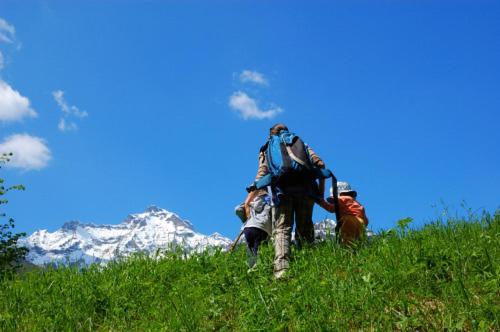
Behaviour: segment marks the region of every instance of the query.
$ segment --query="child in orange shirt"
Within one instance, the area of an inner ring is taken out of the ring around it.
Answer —
[[[356,201],[357,194],[347,182],[337,182],[338,192],[338,196],[339,214],[337,222],[340,226],[340,235],[343,244],[350,244],[360,238],[368,224],[368,219],[366,215],[364,207],[360,203]],[[333,203],[333,190],[330,191],[332,196],[320,202],[320,206],[326,210],[333,213],[335,212],[335,207]]]

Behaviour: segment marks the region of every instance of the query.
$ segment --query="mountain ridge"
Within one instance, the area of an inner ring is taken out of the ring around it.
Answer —
[[[125,257],[137,252],[144,252],[150,254],[157,253],[163,250],[171,250],[179,247],[188,254],[214,248],[227,249],[232,241],[218,233],[207,235],[196,232],[192,223],[176,214],[152,204],[143,212],[128,215],[123,222],[116,224],[102,224],[86,223],[75,220],[67,221],[57,230],[50,232],[44,229],[36,231],[29,236],[20,240],[19,244],[27,247],[29,251],[27,258],[28,262],[37,265],[58,264],[68,264],[87,265],[93,263],[105,263],[121,257]]]
[[[165,251],[181,249],[187,255],[217,248],[227,251],[232,243],[230,239],[217,232],[207,235],[196,232],[192,223],[175,213],[151,204],[144,212],[129,214],[120,224],[103,224],[87,223],[76,220],[67,221],[58,229],[52,232],[45,229],[37,230],[29,236],[20,240],[19,245],[27,247],[29,252],[26,258],[27,262],[38,266],[49,265],[88,265],[94,263],[104,264],[113,260],[129,256],[134,253],[145,253],[149,255],[163,254]],[[326,219],[314,225],[316,239],[323,239],[334,235],[335,221]]]

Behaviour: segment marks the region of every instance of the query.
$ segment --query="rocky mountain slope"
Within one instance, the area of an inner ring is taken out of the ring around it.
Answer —
[[[53,264],[77,264],[104,263],[120,257],[125,257],[136,252],[145,252],[151,254],[180,247],[185,253],[199,252],[216,247],[228,248],[232,241],[216,233],[209,236],[196,232],[190,222],[182,219],[176,214],[152,205],[142,213],[130,215],[125,221],[116,225],[106,225],[86,224],[75,221],[67,222],[59,229],[52,233],[45,230],[39,230],[21,241],[20,244],[29,247],[28,262],[38,265]]]

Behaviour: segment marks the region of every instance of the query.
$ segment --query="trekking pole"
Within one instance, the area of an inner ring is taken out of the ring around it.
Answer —
[[[342,225],[339,216],[340,218],[338,199],[338,191],[337,180],[334,174],[332,172],[332,190],[334,207],[335,211],[336,220],[335,235],[338,243],[339,239],[339,232]]]
[[[232,245],[231,246],[229,251],[232,253],[234,250],[244,232],[244,230],[242,229],[237,237],[234,241]]]

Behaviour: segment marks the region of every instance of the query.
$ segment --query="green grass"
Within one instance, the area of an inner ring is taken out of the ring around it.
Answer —
[[[498,213],[494,218],[487,215],[469,220],[451,220],[430,224],[419,230],[407,230],[407,220],[401,221],[396,229],[386,232],[354,249],[341,248],[332,240],[294,252],[289,279],[275,282],[272,277],[272,246],[263,246],[258,271],[247,274],[245,249],[241,248],[232,254],[218,252],[212,255],[204,254],[185,259],[179,254],[171,254],[160,260],[136,257],[110,264],[106,267],[93,266],[80,271],[74,268],[49,269],[25,273],[0,282],[0,331],[70,331],[74,330],[153,331],[241,330],[264,331],[383,330],[500,330],[500,242],[500,217]]]

